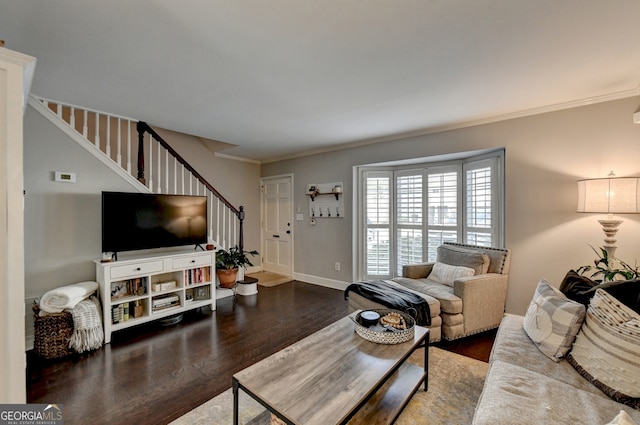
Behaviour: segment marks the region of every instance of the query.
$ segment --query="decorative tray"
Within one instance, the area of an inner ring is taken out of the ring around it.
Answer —
[[[381,344],[397,344],[409,341],[414,338],[415,322],[414,318],[408,314],[397,310],[389,309],[371,309],[358,312],[355,316],[350,316],[355,324],[355,333],[366,340]],[[380,318],[376,324],[366,326],[365,319],[361,316],[368,312],[374,312],[379,314]]]

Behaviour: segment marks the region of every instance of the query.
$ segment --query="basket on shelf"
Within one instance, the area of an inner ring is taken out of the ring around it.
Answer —
[[[351,316],[355,324],[355,332],[362,338],[371,342],[382,344],[397,344],[406,342],[414,338],[415,330],[415,320],[411,315],[397,310],[389,309],[371,309],[365,311],[373,311],[379,313],[381,318],[390,313],[398,315],[403,319],[406,325],[406,329],[396,329],[393,331],[381,330],[379,326],[373,327],[369,327],[363,326],[360,317],[363,311],[358,312],[355,317]]]
[[[49,313],[43,316],[39,316],[39,306],[35,304],[32,306],[34,313],[34,350],[37,355],[47,359],[52,359],[64,357],[73,354],[74,350],[69,347],[69,341],[73,333],[74,324],[72,315],[68,312],[56,313]]]

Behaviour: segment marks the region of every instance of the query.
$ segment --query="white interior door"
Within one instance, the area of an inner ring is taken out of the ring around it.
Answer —
[[[263,199],[262,206],[263,215],[262,226],[263,252],[263,267],[264,271],[293,276],[293,239],[292,180],[292,176],[285,176],[262,179],[262,195]]]

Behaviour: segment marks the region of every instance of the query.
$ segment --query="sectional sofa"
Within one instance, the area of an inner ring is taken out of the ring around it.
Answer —
[[[563,307],[570,300],[562,298],[563,294],[545,281],[541,281],[525,316],[506,314],[501,322],[491,354],[489,369],[473,421],[474,425],[541,424],[549,425],[558,424],[640,424],[640,411],[638,402],[640,361],[640,317],[601,289],[596,291],[585,313],[584,305],[571,304],[572,312]]]

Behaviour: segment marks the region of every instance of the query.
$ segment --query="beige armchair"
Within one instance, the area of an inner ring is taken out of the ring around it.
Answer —
[[[452,340],[498,327],[504,315],[511,253],[509,249],[502,249],[455,243],[445,243],[437,249],[436,262],[407,265],[403,267],[402,278],[391,279],[397,283],[435,298],[440,302],[441,329],[443,339]],[[462,273],[470,274],[469,269],[473,269],[473,275],[460,277],[455,275]],[[438,276],[433,275],[434,266],[436,267]],[[447,275],[451,280],[447,282]]]

